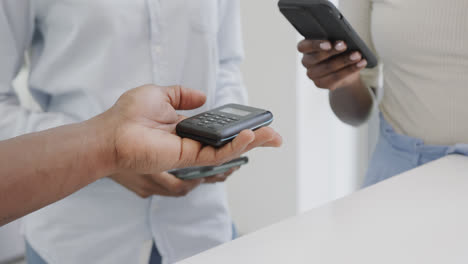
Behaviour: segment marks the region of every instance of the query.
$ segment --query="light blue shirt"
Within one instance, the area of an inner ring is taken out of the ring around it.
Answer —
[[[242,51],[238,1],[233,0],[1,0],[0,5],[0,139],[88,119],[106,110],[128,89],[149,83],[165,86],[179,84],[204,91],[209,98],[202,108],[184,114],[189,115],[231,102],[246,103],[246,92],[242,83],[239,66],[243,56]],[[110,179],[103,179],[61,201],[28,216],[25,222],[25,234],[31,245],[48,263],[144,263],[148,259],[151,243],[154,238],[165,263],[171,263],[228,241],[232,238],[231,223],[223,184],[204,185],[182,198],[155,197],[142,199]],[[28,88],[44,112],[31,111],[21,107],[17,96],[12,87],[12,81],[23,64],[25,51],[29,53],[30,69]],[[67,144],[59,141],[55,144]]]

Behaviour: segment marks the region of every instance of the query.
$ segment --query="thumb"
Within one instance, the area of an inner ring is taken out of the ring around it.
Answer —
[[[170,104],[177,110],[191,110],[200,107],[205,103],[206,99],[206,95],[200,91],[179,86],[168,86],[165,91]]]

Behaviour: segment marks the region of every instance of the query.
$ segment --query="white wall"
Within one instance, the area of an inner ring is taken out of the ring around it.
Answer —
[[[369,122],[357,128],[345,124],[338,120],[330,108],[328,97],[328,91],[318,88],[306,77],[306,70],[302,67],[298,67],[297,85],[298,121],[298,139],[300,143],[298,147],[298,202],[299,212],[304,212],[330,201],[347,195],[359,189],[361,185],[367,169],[369,159],[374,148],[378,131],[377,114],[373,116]],[[330,0],[336,5],[339,0]],[[298,65],[300,57],[298,55]]]
[[[276,0],[241,0],[241,7],[246,55],[246,59],[242,69],[249,92],[249,103],[253,106],[257,106],[271,110],[275,117],[273,127],[284,136],[284,146],[278,150],[267,149],[257,150],[249,154],[250,164],[241,169],[228,183],[229,199],[234,220],[242,233],[246,233],[296,214],[297,210],[296,187],[297,183],[296,156],[297,149],[296,130],[296,53],[296,33],[278,11]]]
[[[357,140],[362,129],[355,129],[340,122],[333,113],[329,104],[328,96],[329,92],[323,89],[318,89],[306,75],[306,69],[298,66],[297,77],[298,130],[298,137],[301,143],[298,148],[298,205],[300,213],[352,192],[359,186],[356,175],[360,174],[359,162],[361,157],[355,153],[357,148]],[[304,38],[298,35],[298,41]],[[298,62],[302,56],[298,54]]]
[[[328,91],[316,88],[314,84],[307,78],[305,69],[299,68],[297,77],[298,83],[297,87],[298,91],[297,103],[299,107],[298,116],[298,138],[301,142],[298,146],[298,186],[297,191],[299,212],[304,212],[330,201],[352,193],[361,186],[362,178],[366,171],[369,154],[368,137],[368,124],[358,128],[354,128],[339,121],[332,111],[328,99]]]

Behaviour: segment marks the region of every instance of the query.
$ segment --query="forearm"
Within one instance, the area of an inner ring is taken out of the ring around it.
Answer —
[[[329,92],[329,99],[331,107],[336,116],[343,122],[353,126],[358,126],[366,122],[371,112],[373,104],[373,98],[369,90],[359,77],[357,80],[345,86]]]
[[[0,142],[0,225],[8,222],[56,201],[100,178],[118,173],[147,174],[154,178],[170,193],[180,194],[190,190],[190,184],[167,173],[160,173],[173,168],[221,164],[259,146],[273,146],[277,147],[281,145],[281,137],[270,128],[264,128],[254,131],[244,130],[231,142],[219,149],[202,145],[192,140],[184,139],[174,135],[174,129],[181,118],[176,111],[196,109],[205,103],[206,97],[200,92],[176,86],[170,87],[159,87],[147,85],[129,91],[122,95],[113,107],[101,115],[82,123],[65,126]]]
[[[107,136],[112,132],[105,129],[106,121],[101,115],[88,121],[41,132],[17,137],[0,143],[0,226],[14,219],[25,215],[46,205],[61,199],[92,182],[113,172],[113,157],[112,142],[108,141],[113,137]]]

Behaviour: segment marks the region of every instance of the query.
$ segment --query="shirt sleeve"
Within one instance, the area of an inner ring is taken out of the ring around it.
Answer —
[[[371,26],[372,12],[372,6],[373,8],[372,0],[339,0],[339,6],[340,10],[353,27],[369,47],[375,55],[377,53],[372,38]],[[382,65],[379,58],[379,65],[371,69],[365,69],[361,71],[361,77],[365,84],[372,90],[378,103],[380,102],[383,96],[383,86],[381,80]]]
[[[47,113],[29,110],[21,106],[18,95],[13,87],[13,81],[18,74],[20,70],[24,65],[24,55],[30,44],[34,29],[34,17],[32,11],[32,2],[29,0],[2,0],[0,3],[0,35],[2,39],[0,47],[0,84],[0,140],[6,139],[27,133],[38,131],[65,124],[75,122],[72,118],[59,113]]]
[[[215,105],[220,106],[229,103],[234,103],[247,104],[247,91],[243,83],[242,75],[240,69],[240,65],[244,57],[241,27],[240,16],[240,11],[239,0],[220,0],[219,11],[218,49],[219,51],[219,69],[217,75],[217,86],[215,100]]]

